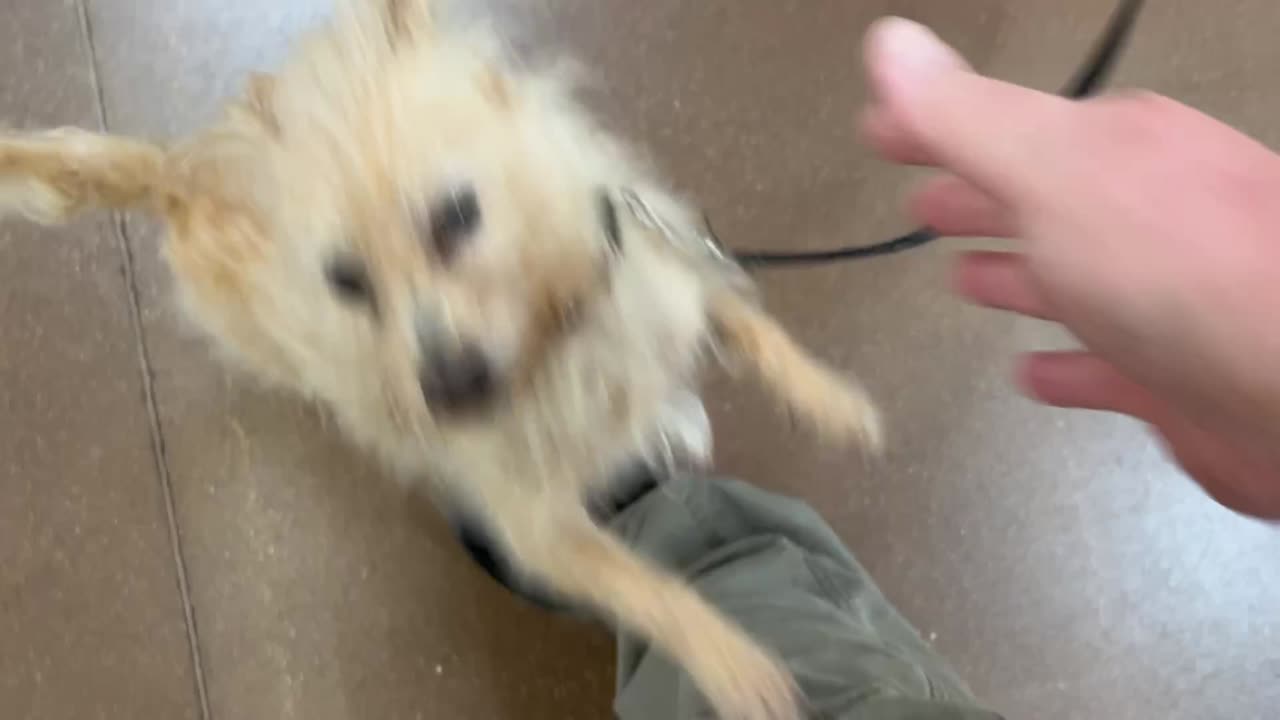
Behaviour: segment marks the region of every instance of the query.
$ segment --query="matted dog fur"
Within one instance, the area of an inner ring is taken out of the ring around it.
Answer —
[[[0,211],[52,223],[91,207],[138,210],[161,216],[169,226],[165,250],[182,297],[197,322],[252,374],[324,402],[349,435],[406,478],[484,518],[520,569],[565,597],[594,607],[680,661],[723,718],[751,720],[799,717],[801,700],[785,667],[674,576],[638,557],[591,521],[582,498],[625,460],[663,447],[662,414],[670,399],[693,388],[708,357],[736,357],[826,438],[879,444],[877,414],[861,391],[807,356],[754,302],[749,285],[733,265],[693,251],[626,208],[618,194],[633,193],[679,235],[696,227],[690,216],[618,143],[591,122],[556,75],[511,67],[481,30],[445,27],[429,0],[342,0],[334,22],[307,38],[277,74],[255,76],[217,125],[170,147],[72,129],[0,136]]]

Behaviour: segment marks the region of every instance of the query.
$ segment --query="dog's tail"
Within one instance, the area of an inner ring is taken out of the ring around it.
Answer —
[[[811,356],[775,321],[754,304],[733,291],[724,291],[711,300],[710,314],[723,346],[749,363],[767,387],[800,417],[809,421],[824,438],[833,441],[857,440],[872,452],[882,447],[883,433],[879,413],[864,389],[851,379],[839,375]]]
[[[44,224],[61,223],[77,213],[92,208],[125,209],[152,209],[160,200],[165,154],[159,147],[142,142],[70,128],[28,134],[0,133],[0,215],[17,214]]]

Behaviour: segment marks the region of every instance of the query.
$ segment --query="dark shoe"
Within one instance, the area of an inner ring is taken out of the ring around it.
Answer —
[[[456,514],[450,518],[460,542],[475,562],[495,580],[514,594],[535,606],[554,612],[581,615],[586,614],[568,602],[557,599],[554,593],[544,587],[534,579],[518,571],[508,559],[505,550],[481,520],[473,516]],[[597,497],[587,499],[589,513],[601,525],[658,486],[658,479],[650,466],[642,462],[636,462],[617,475],[606,492]]]

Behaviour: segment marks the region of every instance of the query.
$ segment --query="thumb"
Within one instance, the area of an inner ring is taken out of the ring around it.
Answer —
[[[866,35],[864,54],[869,83],[878,103],[876,114],[894,126],[893,131],[918,147],[922,155],[1004,201],[1014,203],[1037,189],[1039,169],[1048,166],[1073,145],[1061,136],[1073,104],[1055,96],[976,75],[959,54],[923,25],[900,18],[885,18],[874,23]]]

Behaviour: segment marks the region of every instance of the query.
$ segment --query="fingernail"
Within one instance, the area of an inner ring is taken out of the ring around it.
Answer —
[[[905,81],[924,82],[944,72],[965,67],[964,59],[954,50],[944,43],[929,29],[919,23],[902,18],[893,17],[881,20],[873,30],[874,42],[878,47],[886,69]]]

